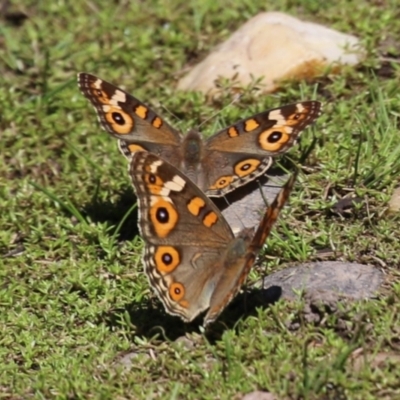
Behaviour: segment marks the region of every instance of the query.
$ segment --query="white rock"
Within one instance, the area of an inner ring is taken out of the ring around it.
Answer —
[[[220,77],[232,79],[244,86],[250,84],[254,78],[263,77],[261,88],[263,92],[271,92],[279,88],[279,80],[310,78],[320,74],[327,66],[332,66],[332,72],[337,72],[342,64],[355,65],[361,60],[363,52],[356,37],[339,32],[315,23],[301,21],[291,16],[277,12],[259,14],[248,21],[225,42],[221,44],[207,57],[178,82],[178,90],[195,90],[214,95],[218,90],[214,82]]]

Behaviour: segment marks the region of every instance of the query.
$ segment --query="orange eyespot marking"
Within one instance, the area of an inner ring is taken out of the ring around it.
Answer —
[[[254,119],[250,119],[246,121],[245,122],[245,126],[244,128],[246,132],[250,132],[258,128],[261,125]]]
[[[233,176],[221,176],[212,186],[211,185],[209,189],[213,190],[214,189],[221,189],[226,187],[232,182],[233,178]]]
[[[186,300],[181,300],[179,303],[181,307],[185,308],[189,308],[189,302]]]
[[[178,302],[183,298],[185,294],[185,290],[183,285],[182,284],[178,282],[175,282],[171,284],[169,288],[169,293],[172,300]]]
[[[102,90],[95,86],[95,83],[92,83],[90,86],[92,90],[92,93],[96,99],[98,101],[103,104],[109,104],[110,100],[110,99],[106,93],[106,92]]]
[[[239,133],[236,127],[234,126],[233,126],[228,129],[228,136],[231,137],[235,137],[239,136]]]
[[[133,131],[134,125],[134,121],[128,114],[123,111],[118,107],[106,107],[109,109],[105,113],[105,118],[112,128],[117,134],[127,134]]]
[[[287,118],[285,122],[286,125],[290,126],[294,126],[299,124],[299,122],[303,120],[307,117],[308,113],[302,112],[304,113],[298,112],[296,112],[287,117]]]
[[[178,251],[174,248],[170,246],[159,246],[156,251],[154,255],[154,259],[156,266],[157,270],[162,273],[169,273],[173,271],[180,263],[180,255]]]
[[[259,136],[258,140],[260,145],[264,150],[271,151],[278,151],[288,142],[290,138],[289,131],[292,128],[281,126],[277,127],[274,127],[263,132]]]
[[[255,159],[246,159],[236,164],[234,168],[236,175],[243,177],[248,175],[255,171],[257,169],[261,162],[259,160]]]
[[[205,214],[207,215],[203,218],[203,223],[206,227],[210,228],[213,225],[218,221],[218,217],[216,213],[212,211],[208,212],[210,213]]]
[[[170,232],[174,229],[178,222],[179,217],[177,212],[173,205],[161,198],[152,205],[149,211],[151,221],[154,228],[155,232],[158,237],[163,238],[167,237]]]
[[[158,194],[162,191],[164,182],[161,178],[153,173],[149,172],[150,173],[145,174],[144,181],[145,179],[146,185],[151,194]]]
[[[146,149],[139,145],[133,144],[129,144],[127,147],[130,153],[134,153],[138,151],[147,151]]]
[[[134,110],[135,114],[141,118],[144,119],[146,119],[148,111],[148,108],[142,105],[138,105]]]
[[[162,125],[163,123],[161,119],[162,118],[156,117],[155,117],[152,122],[152,124],[155,128],[159,129]]]
[[[187,203],[187,207],[189,211],[192,215],[197,216],[199,215],[201,210],[205,205],[205,204],[204,200],[199,197],[194,197]]]

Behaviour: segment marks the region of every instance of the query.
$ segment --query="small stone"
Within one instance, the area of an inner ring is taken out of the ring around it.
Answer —
[[[308,296],[317,297],[328,299],[332,305],[334,299],[344,297],[355,300],[370,298],[374,296],[383,282],[383,273],[378,268],[368,265],[353,263],[328,261],[324,262],[319,262],[302,264],[279,271],[268,276],[263,281],[263,287],[268,291],[270,287],[281,287],[281,292],[280,297],[292,300],[297,297],[296,293],[306,292]]]
[[[115,364],[117,366],[121,366],[126,370],[130,370],[133,366],[134,365],[138,366],[143,364],[148,360],[151,358],[150,355],[142,352],[136,351],[131,351],[117,357],[117,361],[116,359]]]
[[[383,352],[372,354],[366,354],[362,349],[354,351],[350,358],[352,368],[356,371],[360,371],[364,368],[375,369],[381,368],[385,368],[385,365],[391,364],[395,367],[399,365],[400,361],[400,355],[393,352]]]
[[[220,77],[231,79],[235,85],[246,86],[252,83],[255,79],[262,78],[259,86],[264,93],[273,92],[279,88],[279,82],[283,80],[311,78],[320,75],[326,67],[330,67],[330,73],[338,73],[341,65],[355,65],[359,63],[364,53],[360,46],[359,41],[355,36],[345,34],[315,23],[305,22],[283,13],[275,12],[258,14],[248,21],[227,40],[216,48],[211,54],[198,64],[185,76],[178,83],[178,89],[200,91],[212,96],[218,93],[216,82]]]
[[[191,339],[186,336],[180,336],[182,337],[178,337],[175,342],[182,346],[183,347],[187,350],[193,350],[195,347],[195,342]]]
[[[388,205],[390,214],[391,213],[396,213],[400,212],[400,187],[397,187],[394,191],[392,196],[390,200]]]
[[[258,391],[254,391],[247,394],[242,397],[242,400],[277,400],[277,397],[271,393],[269,392]]]

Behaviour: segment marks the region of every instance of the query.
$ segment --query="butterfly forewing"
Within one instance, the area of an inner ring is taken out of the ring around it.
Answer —
[[[317,101],[303,101],[266,111],[240,121],[233,125],[220,131],[208,139],[205,144],[207,151],[205,155],[206,165],[212,165],[225,166],[218,169],[212,169],[208,170],[209,181],[207,194],[210,196],[219,197],[255,179],[267,171],[273,162],[272,157],[288,151],[296,142],[303,130],[313,123],[321,115],[322,105]]]
[[[222,130],[213,135],[206,141],[207,147],[211,150],[218,150],[224,152],[228,148],[231,152],[255,154],[272,156],[287,151],[298,138],[300,133],[307,127],[313,123],[321,114],[322,104],[317,101],[302,101],[262,112],[251,117],[242,120],[229,127]]]
[[[139,201],[140,215],[139,225],[145,243],[144,258],[145,270],[150,283],[165,306],[167,312],[179,316],[186,321],[190,321],[209,306],[210,298],[222,272],[220,266],[225,249],[234,236],[228,224],[214,203],[195,185],[176,168],[151,153],[138,152],[133,155],[130,167],[130,174]]]
[[[123,147],[122,153],[126,156],[131,155],[137,151],[149,151],[158,154],[168,151],[173,152],[172,156],[176,156],[182,139],[180,133],[172,128],[167,122],[160,117],[150,108],[130,94],[106,81],[88,73],[80,73],[78,76],[78,85],[81,91],[94,107],[102,127],[109,133],[121,141],[120,148]]]

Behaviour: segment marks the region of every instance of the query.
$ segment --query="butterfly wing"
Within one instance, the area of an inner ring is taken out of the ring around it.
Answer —
[[[241,257],[234,257],[228,252],[227,258],[237,260],[230,263],[230,267],[225,269],[215,289],[210,301],[210,307],[204,319],[204,326],[208,325],[216,319],[238,292],[246,279],[251,269],[260,250],[271,231],[273,226],[277,219],[281,210],[287,201],[296,181],[297,173],[293,174],[282,188],[273,202],[267,209],[252,239],[249,238],[249,230],[244,230],[238,237],[234,246],[230,246],[234,256],[237,252],[237,250],[241,245],[239,241],[242,237],[246,250]]]
[[[174,129],[165,121],[152,110],[137,99],[123,90],[93,75],[86,73],[78,73],[78,85],[82,93],[91,103],[95,109],[101,125],[106,131],[119,140],[119,147],[122,153],[128,158],[137,151],[149,151],[162,156],[166,159],[170,159],[174,160],[178,155],[182,138],[180,133]]]
[[[218,209],[192,181],[170,164],[151,153],[137,152],[132,158],[129,171],[138,199],[140,212],[139,223],[140,231],[145,242],[144,259],[145,271],[153,288],[163,303],[168,313],[179,316],[186,321],[190,321],[209,306],[211,297],[223,271],[223,257],[228,244],[234,237],[228,224]]]
[[[317,101],[304,101],[269,110],[240,121],[235,124],[216,133],[205,142],[205,155],[203,161],[205,168],[204,173],[207,179],[208,185],[206,192],[207,196],[219,197],[252,180],[264,173],[272,165],[272,157],[287,151],[293,146],[303,130],[316,120],[321,115],[321,103]]]

